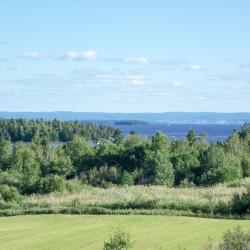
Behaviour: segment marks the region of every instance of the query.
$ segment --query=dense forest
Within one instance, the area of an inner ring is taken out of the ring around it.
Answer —
[[[196,136],[195,131],[190,130],[185,140],[175,140],[171,141],[161,132],[157,132],[153,137],[140,137],[133,131],[124,139],[121,132],[110,127],[90,125],[84,125],[77,121],[71,122],[32,120],[0,120],[0,127],[1,138],[0,145],[0,181],[2,197],[5,189],[7,194],[13,192],[18,194],[47,193],[58,191],[65,186],[68,180],[74,179],[81,183],[95,186],[108,187],[112,185],[156,185],[189,187],[190,186],[208,186],[220,183],[235,181],[250,176],[250,124],[245,124],[239,132],[234,131],[224,143],[216,143],[208,142],[205,136]],[[65,143],[55,148],[49,146],[49,141],[65,141]],[[93,147],[92,140],[97,140],[101,143]]]
[[[87,140],[96,141],[102,139],[107,139],[113,142],[116,142],[122,138],[121,131],[113,128],[109,126],[102,126],[104,125],[97,126],[94,124],[88,123],[86,124],[79,121],[60,121],[55,119],[51,121],[50,120],[46,121],[41,119],[39,120],[11,119],[0,119],[0,140],[9,140],[12,142],[22,141],[25,142],[30,142],[33,140],[38,139],[49,142],[65,142],[73,139],[73,136],[77,135],[83,137]]]

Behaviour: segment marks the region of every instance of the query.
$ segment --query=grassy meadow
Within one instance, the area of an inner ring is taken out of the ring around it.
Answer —
[[[161,186],[143,186],[113,187],[106,189],[102,188],[86,187],[82,189],[79,193],[68,194],[62,194],[36,195],[26,196],[19,207],[7,214],[8,210],[3,211],[3,215],[26,214],[50,214],[54,213],[73,214],[130,214],[173,215],[180,215],[204,217],[226,217],[230,215],[226,209],[234,194],[240,194],[244,192],[245,187],[228,187],[224,185],[219,185],[214,187],[202,188],[168,188]]]
[[[166,249],[198,249],[206,243],[209,237],[216,241],[220,240],[224,232],[228,229],[230,229],[236,225],[240,225],[244,229],[250,229],[250,220],[228,220],[167,216],[122,216],[98,215],[100,216],[88,215],[32,215],[28,216],[0,217],[0,250],[39,250],[43,249],[50,250],[78,249],[95,250],[101,250],[104,242],[115,229],[121,228],[130,234],[135,243],[133,249],[143,250]]]
[[[35,204],[44,202],[55,206],[71,202],[77,199],[86,205],[101,205],[105,204],[128,203],[137,200],[158,200],[162,204],[177,203],[181,201],[186,202],[191,202],[199,204],[205,204],[222,202],[226,202],[230,201],[234,193],[242,193],[245,189],[245,187],[228,187],[224,185],[218,185],[213,187],[201,188],[169,188],[162,186],[135,186],[121,187],[117,186],[105,189],[103,188],[87,187],[83,189],[78,193],[70,194],[60,194],[38,195],[33,195],[25,197],[25,202]]]

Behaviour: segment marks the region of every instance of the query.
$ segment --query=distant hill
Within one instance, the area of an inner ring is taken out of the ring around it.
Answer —
[[[53,112],[0,112],[0,118],[13,118],[36,119],[41,119],[49,120],[53,119],[64,120],[71,120],[94,121],[124,121],[139,120],[144,121],[148,123],[181,123],[185,124],[200,123],[207,124],[211,123],[222,124],[242,124],[246,122],[250,122],[250,113],[243,112],[239,113],[226,113],[204,112],[177,112],[155,113],[113,113],[91,112],[78,112],[58,111]]]

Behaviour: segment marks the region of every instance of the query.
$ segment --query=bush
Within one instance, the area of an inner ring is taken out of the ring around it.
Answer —
[[[111,167],[106,166],[102,167],[98,168],[100,169],[94,168],[86,172],[82,177],[82,181],[88,184],[95,186],[103,187],[106,188],[111,186],[114,184],[118,184],[119,180],[119,173],[117,168],[115,167]]]
[[[240,195],[241,194],[234,194],[233,198],[231,202],[232,212],[237,214],[241,215],[245,214],[250,213],[250,186],[249,188],[248,186],[247,191]]]
[[[120,184],[123,185],[127,185],[129,186],[134,184],[134,179],[133,175],[126,171],[124,171],[121,176],[120,180]]]
[[[195,187],[195,184],[191,181],[190,181],[186,178],[184,179],[180,182],[179,187],[184,188],[190,188]]]
[[[242,170],[243,174],[243,177],[250,177],[250,157],[244,157],[241,162]]]
[[[124,250],[131,249],[133,245],[133,243],[130,238],[130,236],[126,233],[120,230],[117,230],[111,237],[110,235],[110,239],[104,243],[104,245],[103,250]]]
[[[64,190],[65,192],[65,182],[64,178],[61,177],[57,175],[49,175],[45,177],[40,179],[38,183],[38,189],[40,193],[46,194],[54,192],[58,192],[63,193]]]
[[[9,185],[0,185],[0,194],[3,200],[7,202],[14,202],[12,201],[19,202],[21,200],[21,196],[17,189],[18,188],[7,186]]]
[[[228,187],[244,187],[248,188],[246,187],[250,186],[250,179],[248,176],[247,178],[243,178],[229,182],[227,184]]]
[[[220,244],[219,249],[224,250],[229,250],[233,249],[238,250],[249,250],[250,248],[250,232],[246,232],[242,231],[240,227],[238,225],[237,227],[232,230],[233,231],[228,230],[224,235],[223,240],[224,241]]]
[[[79,193],[82,189],[82,183],[81,185],[80,181],[76,180],[68,180],[70,181],[66,181],[65,186],[67,192],[72,193]]]
[[[249,250],[250,248],[250,232],[246,232],[242,231],[240,227],[238,226],[231,231],[229,230],[224,234],[223,238],[223,240],[219,245],[215,245],[211,242],[211,238],[208,243],[208,244],[203,247],[202,250]]]
[[[18,182],[18,180],[15,176],[10,174],[7,172],[0,171],[0,185],[3,184],[5,184],[9,186],[17,186]]]

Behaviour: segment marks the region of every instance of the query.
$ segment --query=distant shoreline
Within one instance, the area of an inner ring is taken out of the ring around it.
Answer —
[[[83,122],[102,123],[113,124],[118,122],[127,123],[131,123],[131,121],[140,121],[137,123],[160,124],[219,124],[242,125],[245,123],[250,122],[250,113],[246,112],[230,113],[202,112],[176,112],[154,113],[115,113],[93,112],[76,112],[64,111],[42,112],[14,112],[0,111],[0,118],[7,119],[38,119],[51,120],[55,119],[60,120],[78,120]]]

